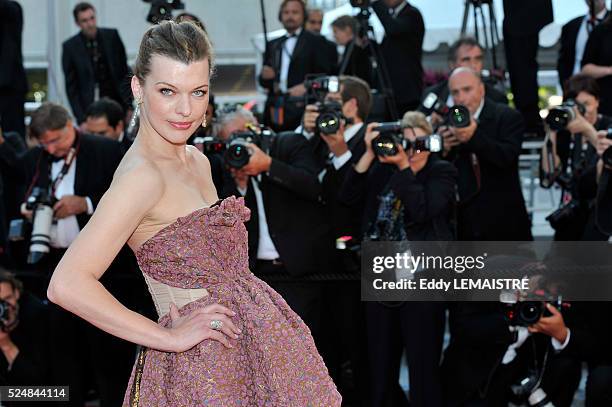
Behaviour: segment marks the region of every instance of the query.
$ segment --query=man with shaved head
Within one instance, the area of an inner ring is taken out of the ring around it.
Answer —
[[[455,104],[465,105],[471,114],[470,125],[464,128],[442,128],[446,157],[455,163],[458,170],[458,186],[459,202],[457,212],[457,240],[481,241],[531,240],[530,224],[521,190],[518,168],[518,161],[524,127],[522,115],[504,104],[496,103],[485,97],[485,88],[478,73],[465,66],[455,70],[449,79],[449,90]],[[443,389],[450,406],[482,405],[491,406],[507,405],[506,392],[510,384],[504,363],[511,358],[504,357],[510,345],[516,340],[510,331],[497,303],[456,302],[450,306],[449,313],[451,340],[443,358],[442,373]]]
[[[485,97],[485,87],[478,73],[467,67],[460,67],[455,70],[449,79],[449,90],[455,104],[466,106],[471,113],[470,126],[463,128],[444,128],[445,152],[449,158],[454,161],[459,171],[459,186],[458,238],[464,240],[531,240],[530,226],[521,189],[518,170],[518,161],[524,127],[521,115],[504,104],[496,103]]]

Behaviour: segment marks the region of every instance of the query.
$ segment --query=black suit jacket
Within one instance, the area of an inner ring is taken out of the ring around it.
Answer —
[[[366,129],[365,122],[357,133],[347,143],[352,157],[338,170],[329,159],[330,152],[328,146],[320,137],[315,135],[309,140],[317,165],[317,173],[321,174],[325,170],[324,176],[320,180],[322,186],[321,199],[333,239],[343,236],[351,236],[355,239],[360,240],[360,231],[361,217],[363,208],[358,205],[354,206],[347,205],[338,198],[347,174],[354,164],[363,154],[365,150],[364,138]]]
[[[557,64],[557,69],[561,86],[563,87],[566,80],[572,76],[576,57],[576,40],[584,18],[584,16],[580,16],[570,21],[563,26],[560,41],[560,49]]]
[[[372,69],[370,59],[369,50],[358,45],[353,41],[347,45],[338,66],[338,74],[354,76],[361,78],[369,84],[372,84]]]
[[[262,192],[266,218],[270,236],[286,269],[291,275],[296,276],[323,271],[328,264],[330,253],[329,233],[318,198],[322,189],[316,177],[316,166],[307,141],[302,135],[291,133],[281,133],[276,136],[270,147],[269,154],[272,158],[271,168],[267,174],[261,174],[260,188]],[[251,218],[246,224],[249,241],[249,257],[251,269],[255,269],[259,242],[259,215],[253,187],[250,179],[245,197],[245,203],[251,211]],[[222,195],[240,195],[237,188],[233,186]]]
[[[514,340],[499,303],[483,302],[455,302],[449,305],[449,323],[451,339],[445,351],[442,366],[442,377],[443,385],[448,407],[461,406],[468,400],[486,395],[489,384],[497,367],[499,366],[508,347]]]
[[[600,230],[609,235],[612,235],[612,170],[608,169],[604,169],[599,181],[596,203],[596,221]]]
[[[514,36],[525,36],[537,34],[542,28],[553,21],[553,13],[552,0],[503,0],[504,14],[504,20],[503,24],[504,32]]]
[[[523,122],[520,113],[502,104],[498,104],[486,99],[480,115],[477,129],[470,141],[454,148],[449,157],[453,158],[459,173],[458,190],[460,200],[458,210],[458,235],[460,240],[531,240],[530,223],[523,198],[519,176],[518,163],[523,134]],[[479,162],[481,181],[478,187],[476,171],[473,165],[473,153]]]
[[[303,82],[306,74],[330,74],[334,72],[337,60],[337,52],[330,49],[329,42],[325,38],[321,36],[302,29],[293,52],[288,72],[287,85],[288,88]],[[263,64],[274,68],[276,75],[276,79],[272,80],[265,80],[259,76],[259,84],[269,90],[273,89],[274,82],[278,82],[280,78],[281,56],[282,48],[287,37],[283,36],[269,42],[266,52],[263,58]]]
[[[448,86],[448,80],[445,80],[429,87],[423,92],[422,101],[423,102],[427,96],[431,93],[435,94],[439,100],[446,102],[449,96],[450,92]],[[489,83],[485,82],[485,94],[487,98],[496,103],[502,103],[508,106],[508,100],[506,95],[498,90],[494,86]],[[425,112],[425,109],[422,102],[418,110]]]
[[[114,173],[122,157],[120,144],[113,140],[104,137],[85,134],[79,134],[80,146],[76,161],[76,166],[74,192],[77,196],[87,197],[91,199],[94,211],[102,197],[111,184]],[[24,178],[22,184],[22,189],[24,193],[33,181],[35,186],[46,186],[50,184],[49,173],[49,155],[40,147],[35,147],[27,152],[22,159],[21,165],[23,169]],[[84,213],[77,216],[79,227],[83,228],[91,216]],[[37,168],[40,169],[37,176]]]
[[[94,68],[88,53],[82,34],[78,33],[63,43],[62,58],[62,64],[65,77],[66,92],[74,115],[79,123],[85,121],[85,113],[90,104],[94,102],[95,77]],[[108,70],[117,93],[122,98],[119,102],[126,107],[129,100],[129,69],[126,56],[125,48],[117,30],[115,29],[98,28],[98,36],[101,48],[108,64]]]
[[[17,1],[0,0],[0,57],[2,61],[0,64],[0,90],[9,89],[13,91],[25,94],[28,88],[25,70],[23,65],[22,48],[23,12],[21,7]]]
[[[361,233],[367,233],[371,225],[375,222],[380,202],[378,197],[388,185],[403,204],[405,227],[408,239],[414,241],[442,241],[455,240],[451,224],[451,215],[453,211],[456,180],[456,171],[451,164],[438,158],[434,155],[430,155],[427,164],[415,175],[410,168],[399,172],[394,165],[385,164],[375,161],[366,173],[357,173],[352,165],[345,179],[339,198],[348,205],[364,206]]]
[[[393,17],[389,14],[388,9],[381,0],[371,5],[380,20],[385,30],[385,36],[380,46],[390,78],[396,101],[402,104],[413,104],[417,106],[420,100],[423,88],[422,75],[423,77],[422,58],[422,47],[425,31],[423,18],[418,9],[408,4],[404,8],[397,17]]]

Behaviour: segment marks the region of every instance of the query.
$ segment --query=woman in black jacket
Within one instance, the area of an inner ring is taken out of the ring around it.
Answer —
[[[371,123],[365,136],[366,151],[354,167],[350,169],[341,192],[341,199],[349,205],[363,205],[362,235],[364,240],[393,241],[423,241],[452,240],[454,235],[451,222],[455,195],[456,171],[453,165],[426,151],[403,150],[399,144],[397,155],[377,158],[372,148],[372,140],[379,134],[375,129],[378,123]],[[400,362],[403,350],[407,350],[410,381],[411,406],[442,406],[439,365],[442,348],[445,318],[444,304],[436,302],[407,302],[392,305],[368,301],[365,305],[367,333],[371,402],[371,406],[401,405],[405,400],[398,386]],[[422,112],[407,112],[402,121],[404,137],[412,141],[419,137],[431,134],[432,129]]]

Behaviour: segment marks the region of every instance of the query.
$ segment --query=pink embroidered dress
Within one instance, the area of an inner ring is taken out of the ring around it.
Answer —
[[[251,215],[242,198],[230,197],[208,208],[201,208],[177,220],[161,230],[141,246],[136,253],[139,265],[146,278],[161,316],[158,323],[167,328],[171,322],[166,310],[160,310],[158,292],[151,287],[165,287],[171,290],[205,294],[179,307],[179,313],[184,315],[213,303],[221,304],[238,313],[231,319],[242,332],[238,340],[231,340],[234,348],[227,348],[216,340],[205,340],[189,350],[181,353],[169,353],[146,348],[139,354],[127,390],[123,406],[272,406],[277,407],[340,406],[341,399],[315,346],[309,329],[276,292],[249,271],[247,233],[244,223]]]

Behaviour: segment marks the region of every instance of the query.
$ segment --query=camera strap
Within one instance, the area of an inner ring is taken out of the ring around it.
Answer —
[[[55,193],[59,185],[62,181],[76,158],[80,148],[80,138],[77,132],[76,139],[76,143],[69,151],[65,159],[64,158],[64,163],[60,172],[56,177],[51,183],[51,196],[55,196]],[[49,163],[49,167],[51,168],[52,163]]]

